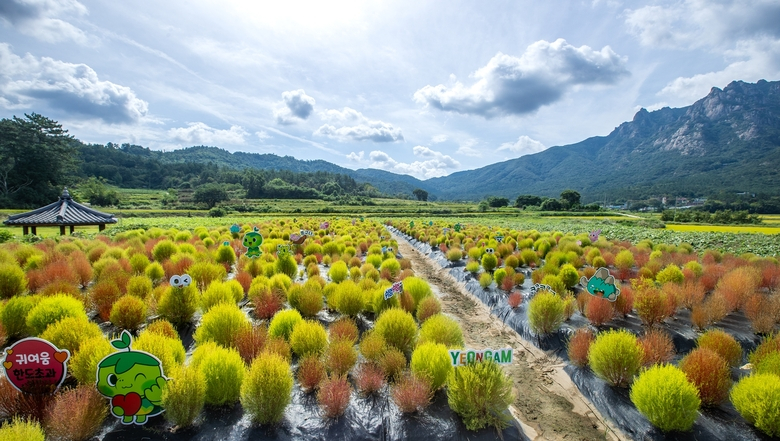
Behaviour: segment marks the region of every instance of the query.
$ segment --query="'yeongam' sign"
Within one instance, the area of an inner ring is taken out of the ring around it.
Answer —
[[[502,348],[504,349],[492,350],[493,349],[475,350],[471,349],[461,350],[450,349],[449,353],[451,360],[453,366],[461,366],[469,363],[480,362],[489,359],[493,359],[496,363],[504,365],[511,364],[512,360],[512,348]]]

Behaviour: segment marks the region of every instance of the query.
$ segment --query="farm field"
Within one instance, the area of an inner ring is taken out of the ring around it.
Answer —
[[[680,224],[670,224],[666,223],[666,229],[674,231],[687,232],[705,232],[728,233],[748,233],[750,234],[757,233],[769,235],[780,234],[780,224],[773,226],[760,226],[756,225],[748,226],[716,225],[702,225]]]

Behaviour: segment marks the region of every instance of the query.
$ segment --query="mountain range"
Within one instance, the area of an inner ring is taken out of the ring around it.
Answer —
[[[650,112],[643,108],[636,113],[632,121],[623,123],[606,136],[593,137],[574,144],[549,148],[541,152],[442,177],[423,180],[375,169],[352,170],[321,160],[306,161],[284,156],[238,152],[233,153],[214,147],[194,147],[158,154],[162,162],[210,162],[234,168],[283,169],[299,172],[325,171],[346,174],[361,182],[369,182],[386,194],[409,193],[417,187],[441,199],[458,200],[478,200],[489,195],[513,198],[520,194],[555,196],[567,188],[581,192],[584,202],[605,199],[636,199],[659,195],[701,195],[724,191],[780,194],[780,81],[772,82],[762,80],[755,83],[734,81],[723,89],[713,88],[707,96],[686,107],[661,109]]]

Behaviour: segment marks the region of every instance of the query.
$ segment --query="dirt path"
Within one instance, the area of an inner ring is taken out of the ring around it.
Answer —
[[[516,400],[510,410],[522,425],[524,433],[533,440],[625,440],[629,439],[604,420],[592,404],[582,395],[563,369],[564,363],[556,357],[547,354],[523,339],[513,330],[491,314],[487,307],[461,287],[449,273],[425,257],[401,237],[396,236],[401,254],[411,260],[416,275],[426,278],[441,301],[443,312],[457,319],[461,323],[467,348],[497,348],[511,346],[515,350],[514,363],[506,368],[514,381]]]

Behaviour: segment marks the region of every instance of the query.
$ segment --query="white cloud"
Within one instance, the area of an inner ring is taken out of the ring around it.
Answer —
[[[359,153],[351,152],[351,153],[347,155],[347,157],[350,161],[357,162],[362,162],[364,157],[364,151],[360,151]]]
[[[687,105],[707,94],[712,87],[723,87],[733,80],[756,81],[760,79],[775,79],[780,76],[780,3],[774,0],[757,0],[748,5],[741,1],[725,0],[715,2],[703,0],[687,0],[665,6],[653,5],[626,12],[626,23],[629,29],[643,45],[651,47],[663,47],[684,50],[702,49],[723,57],[727,64],[723,69],[697,74],[690,77],[678,77],[666,85],[658,94],[673,105]]]
[[[261,131],[255,132],[255,134],[261,142],[263,142],[267,139],[271,138],[272,136],[267,133],[266,131],[262,130]]]
[[[521,135],[517,141],[504,143],[496,150],[501,151],[507,150],[520,155],[521,156],[541,152],[547,148],[542,143],[531,138],[525,135]]]
[[[361,113],[346,106],[342,111],[331,109],[321,113],[321,117],[332,124],[324,124],[314,132],[314,135],[325,136],[344,142],[355,141],[392,142],[403,140],[403,135],[401,129],[393,127],[392,124],[377,120],[370,120]]]
[[[461,145],[456,152],[456,153],[461,155],[475,157],[480,157],[482,156],[482,152],[471,147],[466,145]]]
[[[421,161],[415,161],[411,163],[405,163],[396,161],[386,153],[378,150],[373,151],[368,155],[371,162],[371,167],[402,174],[406,174],[411,175],[420,179],[426,179],[446,175],[448,170],[455,170],[460,167],[460,163],[451,157],[442,153],[423,146],[415,146],[413,150],[414,155],[420,157],[428,159]]]
[[[59,18],[68,14],[83,15],[87,14],[87,8],[76,0],[2,0],[0,4],[0,17],[20,32],[46,42],[52,43],[70,40],[80,44],[87,44],[89,39],[83,31],[70,23]]]
[[[91,118],[98,118],[110,123],[136,123],[147,114],[147,103],[137,97],[130,88],[107,81],[101,81],[95,71],[85,64],[73,64],[46,57],[37,58],[28,53],[23,58],[14,54],[8,44],[0,43],[0,105],[9,108],[30,108],[44,103],[48,106]]]
[[[188,127],[173,128],[168,131],[168,134],[173,140],[182,144],[219,146],[225,144],[232,145],[245,144],[245,137],[249,135],[242,127],[235,125],[231,126],[229,130],[222,130],[213,128],[202,122],[188,123]]]
[[[431,138],[431,142],[434,144],[441,143],[447,141],[448,138],[447,135],[441,134],[439,135],[434,136]]]
[[[273,114],[278,124],[285,125],[293,124],[299,121],[305,120],[310,116],[314,109],[315,101],[313,97],[306,95],[302,88],[297,90],[282,92],[282,106],[274,110]]]
[[[625,67],[626,58],[618,55],[608,46],[596,51],[587,46],[574,47],[561,38],[551,43],[543,40],[531,44],[520,58],[499,53],[484,66],[471,75],[476,81],[469,87],[457,81],[450,87],[442,85],[424,87],[415,92],[414,101],[445,111],[479,115],[489,118],[496,116],[529,113],[560,99],[565,92],[576,86],[592,84],[613,84],[629,74]]]

